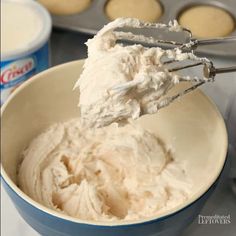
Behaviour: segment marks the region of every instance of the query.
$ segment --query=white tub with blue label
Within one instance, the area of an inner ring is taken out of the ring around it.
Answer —
[[[5,102],[10,94],[22,83],[28,79],[33,75],[48,68],[50,63],[49,46],[49,41],[52,25],[50,14],[37,2],[30,0],[1,0],[1,105]]]

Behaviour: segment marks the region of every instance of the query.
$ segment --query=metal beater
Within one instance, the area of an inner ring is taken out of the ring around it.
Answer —
[[[132,43],[136,43],[136,42],[147,45],[153,45],[162,47],[167,48],[172,48],[172,50],[179,50],[182,52],[186,52],[186,58],[182,60],[178,59],[174,59],[166,58],[162,61],[162,66],[165,66],[169,72],[175,73],[178,71],[193,67],[199,66],[203,66],[203,77],[196,77],[185,76],[181,77],[180,82],[189,81],[196,83],[189,88],[175,95],[170,97],[166,97],[162,102],[158,104],[158,109],[159,109],[168,105],[176,99],[192,91],[207,82],[212,82],[217,74],[224,73],[232,72],[236,71],[236,65],[231,67],[223,68],[215,68],[212,61],[206,58],[202,58],[198,57],[193,54],[194,50],[199,46],[216,44],[225,43],[236,41],[236,37],[230,37],[210,39],[196,39],[192,37],[192,33],[187,29],[182,27],[175,21],[171,22],[167,25],[158,23],[150,23],[144,22],[134,19],[126,18],[128,19],[123,19],[118,27],[116,22],[115,27],[110,29],[113,33],[117,40],[124,40]],[[170,40],[157,39],[151,36],[147,36],[140,34],[133,33],[133,32],[119,31],[119,29],[123,28],[130,28],[134,31],[137,29],[161,29],[167,32],[184,33],[184,36],[186,39],[184,43],[179,42]],[[129,82],[113,87],[112,89],[114,92],[127,91],[137,86],[137,83]],[[181,62],[181,65],[176,66],[175,64]]]

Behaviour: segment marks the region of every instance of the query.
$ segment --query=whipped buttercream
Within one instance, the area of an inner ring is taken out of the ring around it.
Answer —
[[[101,127],[109,124],[115,121],[126,120],[129,118],[135,119],[144,114],[149,114],[157,112],[161,108],[169,104],[172,100],[164,97],[171,88],[182,80],[188,81],[192,79],[196,81],[201,79],[185,76],[181,76],[168,70],[167,66],[162,63],[167,60],[174,60],[181,61],[190,59],[197,61],[203,61],[207,59],[199,58],[191,53],[184,53],[178,48],[167,50],[157,47],[148,48],[140,44],[127,45],[119,44],[116,41],[123,38],[128,39],[134,39],[144,42],[148,40],[155,43],[154,38],[145,39],[144,35],[138,35],[135,39],[133,34],[129,32],[115,31],[119,28],[127,27],[140,28],[147,26],[157,29],[163,29],[168,28],[169,31],[179,32],[183,30],[181,26],[175,21],[168,23],[170,25],[145,23],[136,19],[128,18],[120,18],[108,24],[102,29],[98,33],[93,39],[89,39],[87,43],[88,49],[88,57],[85,62],[84,69],[74,88],[79,88],[80,96],[79,105],[81,112],[82,121],[89,126]]]
[[[145,130],[136,124],[129,124],[120,128],[116,123],[100,129],[85,129],[77,118],[64,123],[55,124],[33,140],[23,154],[23,160],[19,170],[19,187],[34,200],[50,208],[80,219],[106,221],[143,219],[147,217],[155,216],[184,202],[189,196],[191,192],[191,184],[182,165],[175,160],[160,139],[153,134]]]

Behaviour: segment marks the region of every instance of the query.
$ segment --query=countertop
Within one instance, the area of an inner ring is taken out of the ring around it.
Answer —
[[[222,216],[226,216],[230,215],[231,224],[199,224],[197,219],[187,228],[183,234],[183,236],[216,236],[234,236],[236,231],[236,194],[232,190],[232,177],[236,177],[236,140],[232,131],[232,129],[236,129],[236,119],[232,118],[232,117],[236,117],[236,110],[232,110],[232,99],[236,100],[236,73],[229,73],[231,74],[217,76],[216,81],[212,84],[205,85],[202,89],[205,93],[213,99],[226,121],[228,127],[230,127],[230,150],[225,170],[221,177],[218,185],[215,191],[201,211],[201,215],[206,216],[212,216],[217,215]],[[87,50],[84,44],[90,36],[78,33],[70,32],[59,30],[54,30],[51,37],[51,56],[52,66],[78,59],[85,58],[87,54]],[[19,215],[3,188],[1,188],[1,235],[6,236],[35,236],[39,235],[30,226],[29,227]],[[236,55],[235,58],[211,58],[215,63],[216,66],[224,66],[236,64]],[[229,124],[229,113],[231,115],[231,120]]]

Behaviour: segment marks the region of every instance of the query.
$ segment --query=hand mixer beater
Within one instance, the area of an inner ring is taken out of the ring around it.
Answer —
[[[167,50],[163,57],[161,58],[161,62],[158,66],[163,69],[166,73],[174,73],[173,78],[179,82],[191,81],[193,83],[191,87],[177,94],[170,97],[165,97],[157,102],[155,103],[157,110],[168,105],[178,98],[192,91],[207,82],[212,82],[217,74],[236,71],[236,65],[225,68],[216,68],[213,63],[213,62],[206,58],[197,57],[194,53],[195,49],[200,46],[223,43],[236,42],[236,38],[235,36],[223,38],[209,39],[196,39],[192,37],[192,33],[187,29],[180,26],[175,20],[167,25],[158,23],[149,23],[140,21],[136,19],[127,18],[120,20],[120,24],[115,23],[113,28],[111,23],[110,30],[112,30],[116,40],[124,40],[130,43],[135,43],[137,42],[142,44],[159,46],[165,48],[172,48],[172,50]],[[150,29],[163,30],[169,33],[182,33],[185,40],[185,42],[179,42],[171,40],[156,39],[152,36],[146,36],[142,34],[136,34],[137,29]],[[125,92],[138,86],[143,81],[130,81],[116,86],[111,89],[114,92]],[[202,76],[184,76],[178,75],[179,71],[198,66],[203,66]],[[135,33],[127,31],[120,31],[121,28],[131,28]],[[151,93],[148,89],[144,93],[142,90],[142,94]],[[166,95],[167,91],[165,91],[162,95]],[[147,112],[143,111],[143,115]]]

